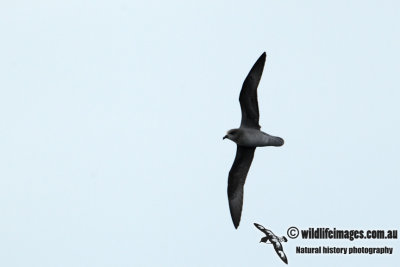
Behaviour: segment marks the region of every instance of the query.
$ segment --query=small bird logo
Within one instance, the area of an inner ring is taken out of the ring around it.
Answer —
[[[284,252],[283,253],[283,248],[281,242],[287,242],[287,238],[285,236],[279,237],[274,234],[271,230],[265,228],[261,225],[256,223],[254,223],[255,226],[266,235],[266,236],[261,239],[259,243],[263,242],[267,244],[271,244],[273,245],[276,252],[281,259],[281,260],[287,264],[288,264],[288,261],[286,256]]]

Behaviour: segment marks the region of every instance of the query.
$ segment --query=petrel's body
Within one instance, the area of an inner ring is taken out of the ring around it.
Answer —
[[[283,248],[281,242],[287,242],[287,241],[286,237],[279,237],[274,234],[271,230],[265,228],[261,225],[256,223],[254,223],[255,226],[266,235],[266,236],[261,239],[260,242],[268,243],[273,245],[276,252],[281,259],[281,260],[287,264],[288,264],[288,261],[286,256],[284,252],[283,253]],[[269,241],[270,243],[267,242]]]
[[[241,90],[239,99],[241,108],[242,116],[240,128],[229,130],[223,139],[227,138],[233,141],[237,144],[237,150],[234,162],[229,173],[228,184],[228,192],[229,204],[231,215],[235,228],[239,226],[241,216],[243,201],[243,190],[248,171],[253,159],[256,147],[271,146],[282,146],[284,142],[283,138],[272,136],[260,131],[259,118],[259,112],[257,96],[257,88],[261,78],[266,58],[265,51],[256,62],[245,79]]]

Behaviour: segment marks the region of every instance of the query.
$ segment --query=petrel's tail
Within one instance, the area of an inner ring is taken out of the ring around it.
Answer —
[[[270,136],[270,138],[268,144],[270,146],[282,146],[284,143],[284,139],[283,139],[279,137],[274,136]]]

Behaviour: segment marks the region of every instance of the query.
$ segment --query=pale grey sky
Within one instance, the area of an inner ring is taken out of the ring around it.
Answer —
[[[252,224],[258,222],[279,235],[286,235],[287,227],[334,227],[346,229],[398,229],[400,218],[398,214],[400,169],[399,164],[400,32],[399,3],[394,1],[210,1],[3,1],[0,5],[0,226],[0,265],[9,267],[108,266],[284,266],[270,246],[257,243],[263,235]],[[285,138],[284,147],[257,149],[246,184],[241,225],[236,231],[231,221],[226,192],[228,172],[234,159],[235,144],[222,138],[226,130],[240,126],[239,93],[243,80],[253,64],[263,51],[267,52],[267,61],[259,88],[260,123],[264,131]],[[291,266],[399,266],[399,240],[367,241],[307,240],[291,239],[283,245]],[[394,255],[299,255],[295,253],[296,246],[320,246],[394,246]]]

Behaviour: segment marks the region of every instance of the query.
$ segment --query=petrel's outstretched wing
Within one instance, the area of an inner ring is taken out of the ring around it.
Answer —
[[[280,242],[274,242],[273,245],[276,252],[281,259],[281,260],[287,264],[288,264],[288,261],[286,256],[284,252],[283,253],[283,248]]]
[[[246,178],[254,156],[255,147],[243,147],[238,145],[235,159],[229,173],[228,184],[228,194],[230,211],[231,215],[235,228],[238,228],[240,222],[243,202],[243,191]]]
[[[263,72],[264,66],[266,59],[266,53],[264,52],[259,58],[253,66],[246,78],[242,86],[242,87],[239,99],[241,108],[242,116],[241,123],[241,127],[260,129],[259,122],[259,112],[257,96],[257,88],[261,78]]]

